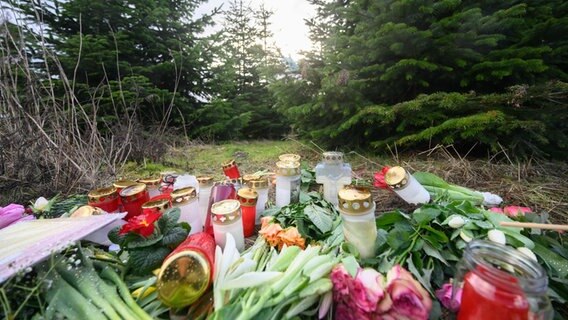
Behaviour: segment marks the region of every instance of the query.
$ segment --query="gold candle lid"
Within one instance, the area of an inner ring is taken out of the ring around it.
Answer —
[[[282,161],[288,161],[295,162],[299,162],[301,158],[299,155],[295,154],[283,154],[279,156],[279,160]]]
[[[239,200],[231,200],[224,200],[214,203],[211,208],[212,221],[217,224],[221,224],[225,225],[230,224],[240,219],[241,213]]]
[[[171,207],[170,201],[167,199],[156,199],[158,200],[153,200],[146,202],[142,205],[142,209],[157,209],[160,213],[164,213],[165,211]]]
[[[146,190],[147,188],[145,184],[141,183],[137,183],[135,184],[127,187],[123,189],[120,193],[121,198],[124,198],[129,201],[130,200],[135,200],[138,196],[140,194],[147,191]]]
[[[197,177],[198,182],[201,188],[203,185],[203,187],[212,186],[213,184],[213,177],[207,176],[201,176]]]
[[[88,201],[91,202],[102,202],[115,199],[119,197],[118,196],[117,190],[114,186],[112,187],[106,187],[93,190],[88,193]]]
[[[347,186],[340,190],[338,194],[339,200],[339,207],[345,214],[352,215],[358,215],[366,213],[373,207],[373,202],[371,193],[369,189],[367,188],[355,186]]]
[[[80,207],[71,214],[70,217],[85,217],[95,215],[99,215],[104,214],[103,210],[97,207],[89,206],[90,205],[86,205]]]
[[[296,161],[280,161],[276,163],[276,165],[278,170],[277,171],[279,175],[284,176],[290,176],[299,175],[300,173],[300,163]]]
[[[172,203],[174,206],[177,205],[181,205],[186,203],[196,198],[197,197],[197,193],[195,188],[193,187],[185,187],[183,188],[177,189],[173,191],[170,195],[172,199]]]
[[[245,187],[246,188],[242,188],[237,192],[237,196],[241,206],[249,206],[247,207],[255,206],[258,198],[258,194],[255,190],[251,188]]]
[[[137,182],[136,181],[128,180],[118,180],[113,183],[113,186],[118,189],[122,189],[128,187],[132,185],[137,184]]]
[[[257,189],[261,189],[268,188],[268,180],[266,176],[254,175],[244,175],[243,178],[244,184],[250,188]]]
[[[223,169],[226,169],[236,166],[236,161],[233,159],[230,160],[222,164]]]
[[[399,166],[394,166],[396,167],[392,167],[386,172],[385,177],[385,181],[391,188],[395,189],[399,189],[404,188],[407,184],[409,179],[407,171],[403,168]]]
[[[138,179],[138,182],[146,184],[148,186],[159,186],[159,185],[161,181],[161,177],[148,177],[146,178]]]
[[[338,164],[343,163],[344,159],[344,155],[342,152],[332,151],[327,151],[329,152],[324,152],[322,156],[324,162],[330,164]]]
[[[167,258],[161,266],[157,281],[157,288],[160,300],[169,307],[176,308],[183,308],[193,303],[206,291],[210,284],[211,272],[211,268],[207,259],[199,252],[188,250],[184,250]]]

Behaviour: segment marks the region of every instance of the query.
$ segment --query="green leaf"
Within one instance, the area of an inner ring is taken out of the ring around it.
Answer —
[[[412,261],[412,255],[409,255],[409,256],[406,260],[408,267],[408,269],[431,295],[433,295],[433,291],[430,284],[430,280],[433,269],[423,269],[424,275],[419,272]]]
[[[556,273],[557,273],[560,278],[564,278],[568,277],[568,260],[564,259],[559,255],[549,250],[545,247],[538,243],[537,242],[532,250],[538,256]]]
[[[166,246],[173,247],[177,246],[187,238],[189,231],[181,227],[175,227],[171,229],[163,236],[162,240],[162,244]]]
[[[408,247],[410,243],[410,237],[413,233],[411,231],[400,228],[395,227],[394,229],[390,231],[387,237],[387,242],[390,247],[394,250],[398,250],[399,249]]]
[[[417,222],[419,225],[423,225],[428,223],[435,219],[435,218],[443,212],[438,209],[433,207],[428,207],[424,206],[414,211],[412,215],[413,220]]]
[[[147,247],[159,242],[163,237],[163,235],[158,233],[157,229],[154,229],[154,231],[149,237],[145,238],[142,236],[138,235],[133,239],[129,241],[127,241],[126,248],[130,249],[134,249],[143,247]]]
[[[481,220],[473,220],[473,224],[474,223],[479,227],[483,229],[492,229],[494,228],[492,224],[490,222]]]
[[[271,207],[273,208],[269,208],[263,211],[262,216],[273,216],[279,213],[281,209],[277,207]]]
[[[443,232],[434,228],[433,227],[428,225],[426,225],[422,226],[422,228],[428,231],[439,241],[443,243],[448,243],[449,241],[449,240],[446,234]]]
[[[494,226],[494,227],[499,229],[503,231],[507,230],[515,233],[520,234],[522,228],[506,227],[502,227],[500,226],[500,222],[512,222],[513,220],[502,214],[500,214],[488,211],[484,211],[483,214],[485,215],[486,219],[490,221]]]
[[[423,248],[425,253],[429,256],[430,256],[439,260],[446,265],[449,266],[448,262],[443,257],[439,251],[435,249],[427,243],[425,243]]]
[[[119,245],[122,246],[125,239],[125,235],[120,235],[119,232],[121,228],[121,226],[117,226],[110,231],[109,230],[108,237],[111,242]]]
[[[166,232],[170,229],[175,227],[177,225],[180,215],[180,209],[178,208],[172,208],[170,209],[169,209],[162,215],[158,221],[158,226],[162,233]]]
[[[304,208],[304,212],[309,218],[314,225],[323,233],[325,233],[331,230],[333,222],[329,215],[325,213],[325,211],[321,207],[317,207],[312,204]]]
[[[359,265],[356,260],[352,255],[350,255],[342,259],[342,261],[341,261],[348,273],[353,277],[355,277],[356,276]]]
[[[463,201],[457,205],[455,205],[455,208],[461,211],[467,216],[469,216],[469,214],[478,214],[482,211],[481,210],[480,208],[475,206],[469,201]]]
[[[513,232],[507,229],[503,229],[501,226],[500,228],[496,228],[502,231],[505,235],[513,238],[516,240],[521,242],[526,247],[530,249],[533,249],[535,245],[533,241],[527,237],[519,233]]]
[[[129,253],[128,265],[134,274],[141,275],[147,274],[151,273],[154,269],[159,268],[164,260],[171,251],[171,250],[165,247],[157,246],[152,246],[134,250],[130,250]]]
[[[384,229],[389,226],[399,221],[401,221],[405,220],[405,216],[401,215],[399,211],[392,211],[390,212],[386,212],[381,214],[376,218],[376,222],[377,228],[382,229]]]

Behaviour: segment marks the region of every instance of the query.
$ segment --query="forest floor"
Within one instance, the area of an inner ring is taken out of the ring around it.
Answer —
[[[505,205],[527,206],[539,213],[549,213],[551,222],[568,224],[568,163],[539,160],[516,162],[504,153],[489,159],[467,159],[459,155],[450,147],[439,147],[420,154],[379,154],[351,152],[345,150],[346,160],[352,165],[354,179],[363,184],[372,184],[373,175],[385,165],[400,165],[412,171],[427,171],[435,174],[452,183],[480,191],[487,191],[500,195],[504,200]],[[317,145],[293,140],[283,141],[248,141],[217,144],[204,144],[198,143],[182,147],[171,147],[161,164],[147,163],[140,165],[130,162],[124,169],[124,177],[138,177],[168,169],[172,169],[197,175],[208,175],[218,179],[223,179],[221,163],[230,159],[236,159],[241,173],[246,174],[262,170],[272,171],[280,153],[296,153],[302,156],[302,167],[308,169],[313,169],[320,160],[321,150]],[[375,189],[373,193],[377,206],[378,213],[398,208],[409,211],[414,208],[400,199],[394,193]]]

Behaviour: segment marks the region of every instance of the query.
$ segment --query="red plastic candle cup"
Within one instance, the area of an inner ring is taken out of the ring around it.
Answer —
[[[222,165],[225,176],[229,179],[239,179],[241,176],[236,163],[235,160],[230,160]]]
[[[213,282],[215,258],[215,250],[216,244],[214,239],[211,235],[201,232],[190,236],[183,242],[169,255],[165,259],[160,269],[157,282],[157,289],[161,301],[167,305],[174,308],[183,308],[193,303],[203,295],[207,289]]]
[[[119,196],[116,187],[107,187],[93,190],[88,193],[88,205],[99,208],[109,213],[116,213],[119,209]]]
[[[230,183],[222,182],[218,182],[212,187],[209,199],[206,218],[204,222],[204,231],[214,237],[214,233],[213,226],[211,220],[211,208],[214,203],[219,202],[223,200],[234,199],[236,198],[236,191],[234,185]]]
[[[548,279],[545,271],[538,263],[519,251],[509,247],[488,242],[476,240],[469,243],[458,266],[458,272],[454,281],[454,295],[461,282],[463,287],[457,320],[489,319],[511,319],[518,320],[541,319],[552,319],[553,314],[551,305],[546,293]]]
[[[238,190],[237,197],[241,205],[242,217],[243,229],[245,237],[249,237],[253,235],[255,226],[256,214],[256,205],[258,197],[258,193],[254,189],[246,187]]]
[[[126,212],[127,210],[127,215],[124,220],[127,220],[142,213],[142,205],[149,201],[149,195],[146,188],[146,185],[142,183],[137,183],[123,189],[120,193],[121,198],[123,207]]]

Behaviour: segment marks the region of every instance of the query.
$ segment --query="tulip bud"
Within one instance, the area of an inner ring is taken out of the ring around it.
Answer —
[[[529,248],[525,247],[520,247],[516,249],[521,252],[531,258],[532,260],[537,261],[537,258],[533,252]]]
[[[493,229],[488,232],[488,236],[489,240],[493,241],[493,242],[505,245],[506,243],[506,241],[505,234],[501,231],[497,229]]]
[[[454,216],[448,223],[448,225],[452,228],[456,229],[461,227],[465,224],[465,220],[463,217],[459,216]]]
[[[468,236],[463,230],[460,233],[460,237],[466,242],[468,243],[469,242],[472,240],[472,237]]]

